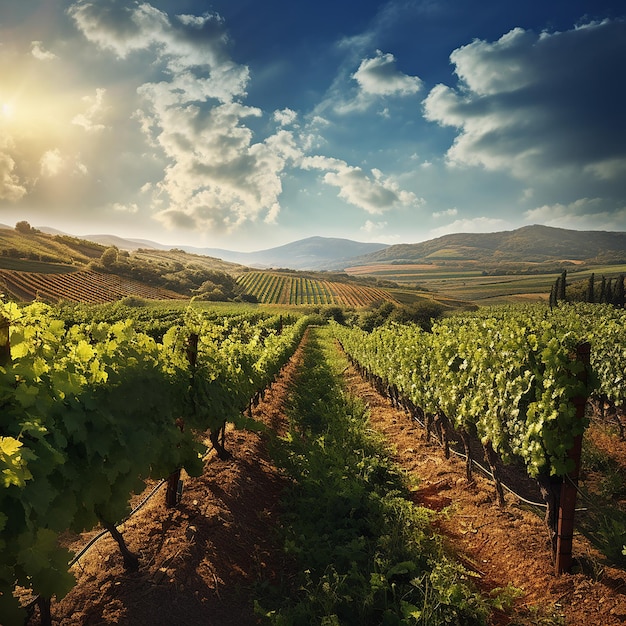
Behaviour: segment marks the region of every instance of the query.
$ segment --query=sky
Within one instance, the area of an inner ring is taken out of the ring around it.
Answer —
[[[313,2],[286,0],[78,0],[2,0],[0,7],[0,223],[12,226],[20,220],[78,235],[106,233],[164,243],[248,251],[265,249],[315,235],[394,244],[419,242],[455,232],[495,232],[536,224],[581,230],[626,231],[626,5],[620,0],[526,0],[517,4],[495,0],[317,0]]]

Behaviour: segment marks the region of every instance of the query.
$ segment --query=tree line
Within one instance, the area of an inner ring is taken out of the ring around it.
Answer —
[[[565,269],[552,284],[549,301],[551,307],[556,306],[559,301],[566,302],[583,302],[603,304],[610,304],[618,308],[624,308],[626,300],[626,295],[624,282],[626,277],[622,274],[615,278],[606,278],[603,274],[600,281],[597,281],[593,272],[585,282],[584,280],[568,283]]]

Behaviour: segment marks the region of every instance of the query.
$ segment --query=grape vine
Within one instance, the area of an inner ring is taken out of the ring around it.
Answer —
[[[43,598],[63,597],[75,582],[67,567],[72,554],[58,545],[58,534],[66,530],[81,532],[102,523],[107,529],[126,516],[130,495],[143,489],[146,478],[164,478],[180,467],[195,476],[202,471],[200,433],[208,430],[213,434],[228,421],[250,426],[252,420],[241,415],[251,399],[269,384],[296,348],[308,322],[307,317],[285,326],[283,320],[209,319],[190,309],[183,322],[167,330],[161,343],[136,329],[133,321],[79,323],[67,327],[49,306],[37,303],[21,309],[13,304],[0,304],[0,317],[10,323],[10,356],[0,363],[0,610],[4,624],[23,623],[23,612],[13,595],[15,585],[33,590]],[[197,354],[193,360],[188,357],[189,336],[199,336]]]

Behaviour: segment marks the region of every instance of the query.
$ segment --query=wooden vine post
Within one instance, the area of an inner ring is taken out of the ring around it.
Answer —
[[[165,502],[167,507],[171,508],[176,506],[180,500],[182,493],[180,476],[181,472],[180,468],[168,476]],[[189,337],[186,350],[186,353],[191,369],[192,385],[195,374],[197,360],[199,336],[193,332]],[[182,432],[184,428],[184,419],[178,418],[175,423]]]
[[[0,367],[9,363],[10,359],[9,322],[10,321],[0,314]]]
[[[581,457],[582,440],[583,434],[575,436],[573,445],[568,454],[575,464],[572,471],[563,477],[559,499],[555,562],[555,573],[559,575],[570,570],[572,563],[572,547],[574,528],[574,518]],[[590,343],[582,343],[577,347],[575,359],[584,364],[584,368],[578,378],[586,384],[588,378],[587,374],[590,361]],[[587,396],[574,398],[577,418],[581,420],[584,418]]]

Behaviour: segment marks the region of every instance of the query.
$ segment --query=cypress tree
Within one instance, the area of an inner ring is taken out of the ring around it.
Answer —
[[[587,295],[586,301],[590,303],[594,303],[595,299],[594,298],[595,276],[594,273],[592,273],[589,278],[588,284]]]
[[[558,299],[565,301],[566,299],[566,270],[563,270],[563,271],[560,278],[559,287]]]
[[[602,279],[601,280],[599,297],[598,299],[599,303],[605,303],[607,302],[606,295],[606,279],[604,275],[602,275]]]
[[[552,284],[549,299],[549,305],[551,309],[557,304],[557,300],[556,293],[557,295],[557,290],[558,278],[556,282]]]
[[[624,275],[622,274],[618,277],[613,300],[615,306],[619,308],[623,308],[624,306],[625,295],[624,288]]]

